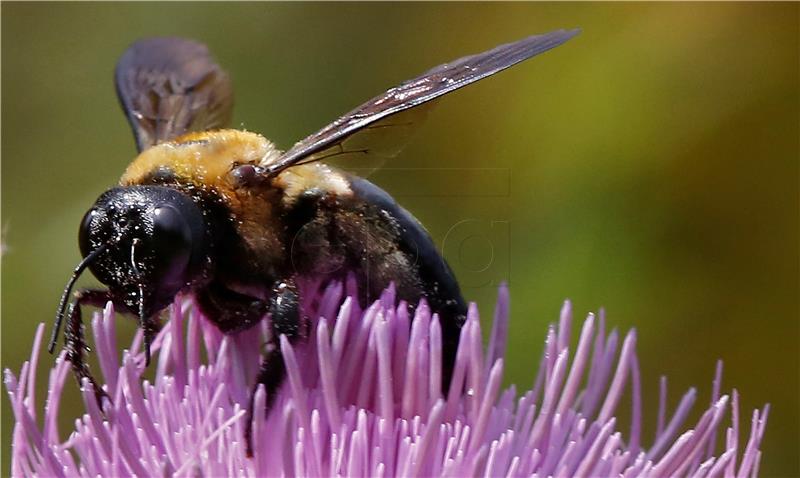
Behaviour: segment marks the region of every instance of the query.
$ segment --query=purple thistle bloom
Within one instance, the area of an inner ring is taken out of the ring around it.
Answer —
[[[288,377],[267,417],[263,388],[257,393],[254,421],[254,459],[245,458],[244,435],[246,408],[268,330],[265,324],[239,335],[225,336],[201,316],[190,297],[177,300],[170,310],[170,319],[154,342],[155,380],[143,380],[144,360],[139,332],[120,362],[115,335],[115,313],[110,305],[92,320],[96,349],[106,389],[113,401],[101,413],[91,387],[83,386],[84,413],[64,442],[57,425],[60,395],[71,370],[62,353],[50,371],[48,394],[43,412],[37,408],[34,394],[37,362],[45,326],[38,328],[30,361],[23,365],[18,378],[6,369],[5,380],[17,422],[13,434],[12,473],[16,476],[336,476],[635,476],[756,477],[768,409],[754,410],[749,438],[741,444],[737,393],[719,396],[721,365],[717,368],[711,404],[692,428],[679,435],[697,393],[689,389],[669,418],[666,411],[666,382],[662,377],[656,436],[649,446],[642,444],[640,378],[635,346],[636,332],[628,331],[620,346],[617,331],[606,334],[604,317],[590,315],[583,324],[574,354],[569,351],[572,311],[566,302],[557,326],[550,327],[534,388],[518,396],[514,387],[500,391],[508,326],[508,291],[501,288],[488,348],[484,353],[477,311],[473,304],[461,335],[450,393],[444,397],[441,390],[441,326],[423,302],[411,318],[405,303],[396,304],[391,288],[364,312],[353,299],[355,287],[331,285],[304,305],[308,315],[315,318],[307,342],[293,346],[281,338]],[[618,431],[615,415],[621,398],[629,387],[632,405],[630,430]],[[724,428],[722,452],[716,456],[715,436]],[[730,426],[721,425],[729,409]]]

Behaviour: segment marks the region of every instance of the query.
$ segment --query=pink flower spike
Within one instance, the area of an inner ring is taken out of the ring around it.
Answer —
[[[51,365],[45,404],[38,403],[34,393],[44,328],[37,329],[30,358],[16,375],[7,369],[4,381],[15,419],[10,469],[13,476],[368,476],[375,477],[402,476],[623,476],[756,477],[769,407],[753,411],[748,440],[739,444],[739,397],[722,389],[721,362],[714,373],[711,403],[691,430],[683,427],[698,393],[690,388],[670,417],[666,408],[668,395],[665,378],[660,381],[656,434],[651,443],[641,436],[643,409],[640,374],[635,332],[606,334],[604,315],[587,316],[571,354],[573,304],[566,302],[556,324],[549,328],[536,386],[517,395],[515,387],[501,389],[508,332],[509,295],[502,285],[486,350],[477,309],[473,304],[461,334],[449,390],[442,390],[442,323],[424,302],[410,314],[391,287],[374,303],[362,310],[354,295],[358,289],[353,281],[331,285],[303,301],[304,314],[312,319],[305,342],[279,338],[287,377],[269,401],[263,387],[256,392],[253,428],[254,457],[246,457],[244,439],[246,412],[269,324],[261,323],[237,335],[224,335],[199,312],[192,297],[178,297],[153,345],[154,382],[145,381],[140,332],[126,352],[117,349],[114,308],[109,305],[91,322],[102,385],[112,399],[101,407],[87,381],[82,388],[84,411],[65,440],[57,426],[63,387],[73,385],[69,364],[61,353]],[[618,417],[630,413],[630,432],[617,429]],[[722,450],[715,456],[716,435],[724,430]]]

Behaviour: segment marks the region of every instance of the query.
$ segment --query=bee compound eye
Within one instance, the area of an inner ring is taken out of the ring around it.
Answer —
[[[150,280],[160,288],[171,289],[185,280],[192,250],[192,234],[191,229],[186,219],[179,209],[171,205],[162,205],[152,210],[152,228],[144,238],[142,258],[148,266]]]
[[[189,225],[181,212],[171,205],[158,206],[153,211],[153,233],[152,237],[154,244],[156,250],[160,252],[179,252],[188,251],[191,245],[192,237],[191,229]]]

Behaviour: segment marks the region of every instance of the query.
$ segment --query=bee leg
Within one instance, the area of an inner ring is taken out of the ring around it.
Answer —
[[[272,339],[267,345],[267,353],[263,359],[257,379],[252,390],[248,409],[245,434],[247,457],[253,457],[253,420],[255,401],[255,395],[260,385],[264,386],[266,394],[266,407],[268,412],[274,403],[279,388],[285,377],[285,366],[283,357],[280,347],[279,337],[284,334],[292,343],[304,333],[304,322],[299,312],[299,298],[296,287],[292,280],[280,282],[274,289],[269,304],[269,310],[271,317]]]
[[[92,375],[86,362],[84,351],[91,351],[85,341],[81,309],[81,305],[90,305],[100,307],[104,306],[108,301],[113,300],[108,290],[84,289],[76,291],[74,295],[75,299],[70,306],[65,331],[65,340],[66,358],[71,364],[73,372],[80,386],[82,386],[83,378],[87,378],[93,389],[98,405],[102,408],[102,401],[104,397],[110,401],[110,397],[98,384]]]

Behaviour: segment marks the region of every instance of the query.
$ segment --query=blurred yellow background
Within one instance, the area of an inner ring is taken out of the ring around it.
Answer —
[[[76,227],[98,194],[113,184],[135,152],[133,139],[117,102],[111,76],[116,59],[133,40],[148,35],[183,35],[205,41],[233,78],[237,97],[235,126],[260,132],[284,148],[368,98],[435,65],[532,34],[560,28],[582,27],[582,34],[565,45],[445,99],[402,155],[373,178],[425,223],[460,277],[467,299],[479,301],[486,317],[491,311],[497,284],[506,278],[511,286],[512,314],[507,380],[527,388],[534,374],[548,322],[555,320],[563,298],[572,298],[579,317],[605,306],[611,326],[638,328],[648,435],[654,431],[658,375],[670,377],[670,406],[692,385],[699,387],[698,408],[708,403],[716,358],[725,360],[723,389],[739,388],[744,423],[753,407],[772,402],[761,467],[763,476],[798,476],[799,415],[798,316],[798,181],[799,126],[798,4],[675,4],[653,3],[431,4],[3,3],[2,8],[2,223],[5,252],[2,268],[2,365],[16,370],[27,357],[37,323],[51,319],[65,280],[79,259]],[[2,397],[2,454],[8,459],[12,412]],[[77,386],[70,380],[67,393],[71,406],[62,410],[65,427],[77,413]]]

